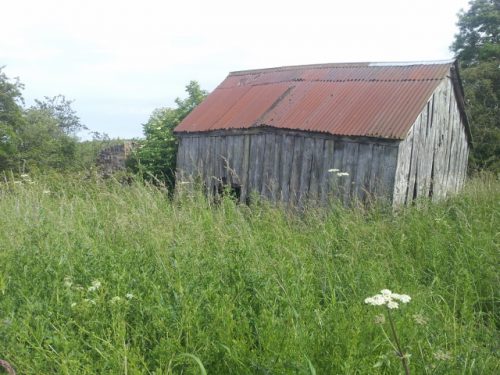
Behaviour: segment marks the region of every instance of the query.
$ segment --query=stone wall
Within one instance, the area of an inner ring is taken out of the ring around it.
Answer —
[[[103,173],[108,174],[118,171],[126,169],[126,161],[135,146],[135,142],[123,142],[123,143],[114,145],[106,148],[102,150],[99,154],[97,158],[97,166],[101,169]]]

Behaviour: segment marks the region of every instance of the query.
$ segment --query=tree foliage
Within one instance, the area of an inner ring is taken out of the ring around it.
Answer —
[[[474,144],[470,160],[471,167],[475,169],[487,169],[500,173],[500,42],[499,38],[500,26],[500,2],[496,0],[472,0],[468,11],[460,11],[458,23],[459,31],[450,49],[456,54],[460,61],[467,108],[470,120]]]
[[[57,120],[57,126],[65,135],[74,135],[79,131],[84,130],[88,130],[88,128],[80,122],[80,120],[75,111],[70,105],[74,102],[66,99],[64,95],[56,95],[58,96],[51,97],[45,96],[43,101],[41,100],[35,100],[36,105],[32,108],[45,111],[54,119]]]
[[[61,95],[51,98],[45,97],[45,101],[37,100],[35,105],[25,110],[22,94],[23,86],[18,79],[10,80],[0,67],[0,171],[12,170],[18,172],[25,172],[33,168],[42,169],[50,168],[63,169],[71,167],[75,161],[75,152],[77,140],[75,135],[77,131],[85,128],[81,123],[76,113],[71,107],[71,102]]]
[[[3,71],[3,67],[0,67],[0,170],[11,168],[15,165],[12,156],[17,153],[18,137],[18,133],[24,122],[22,105],[23,103],[22,92],[23,86],[18,79],[10,80]]]
[[[141,173],[146,178],[153,178],[165,182],[168,187],[172,188],[175,181],[175,175],[177,148],[177,141],[173,133],[173,129],[206,97],[207,92],[201,89],[199,83],[195,81],[192,81],[186,86],[187,98],[183,99],[177,98],[175,101],[177,108],[163,108],[155,109],[151,115],[147,123],[143,124],[143,130],[145,139],[135,153],[131,160],[131,165],[132,169]]]

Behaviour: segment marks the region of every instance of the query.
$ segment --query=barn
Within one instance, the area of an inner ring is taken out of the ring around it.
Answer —
[[[298,204],[309,199],[323,202],[332,195],[347,203],[355,199],[363,201],[376,197],[383,197],[396,205],[406,204],[420,197],[442,198],[458,191],[464,184],[471,141],[469,125],[464,109],[463,91],[456,61],[413,63],[342,63],[283,67],[233,72],[197,107],[174,129],[179,142],[177,161],[177,177],[182,181],[202,181],[209,193],[226,184],[235,190],[243,202],[254,192],[271,200]]]

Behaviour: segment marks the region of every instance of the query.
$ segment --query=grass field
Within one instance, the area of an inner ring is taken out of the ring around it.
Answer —
[[[370,209],[312,208],[296,214],[260,202],[249,207],[235,204],[229,197],[213,207],[199,194],[187,194],[170,201],[162,190],[138,183],[127,186],[91,178],[49,176],[2,183],[0,192],[0,358],[8,361],[22,374],[201,374],[356,374],[399,374],[403,369],[381,329],[389,330],[387,323],[379,324],[383,308],[366,305],[363,300],[385,288],[410,295],[413,300],[392,313],[413,374],[500,374],[499,335],[499,273],[500,183],[491,177],[474,178],[460,196],[438,204],[421,203],[395,213],[382,205]]]

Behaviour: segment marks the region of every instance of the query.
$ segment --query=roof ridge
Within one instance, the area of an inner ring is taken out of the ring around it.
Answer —
[[[228,76],[235,76],[251,74],[266,73],[281,71],[286,71],[302,69],[307,69],[344,68],[358,68],[381,67],[390,67],[424,65],[443,65],[455,63],[455,59],[449,59],[445,60],[413,61],[389,62],[354,62],[332,63],[297,65],[273,67],[267,68],[244,70],[231,71]]]

